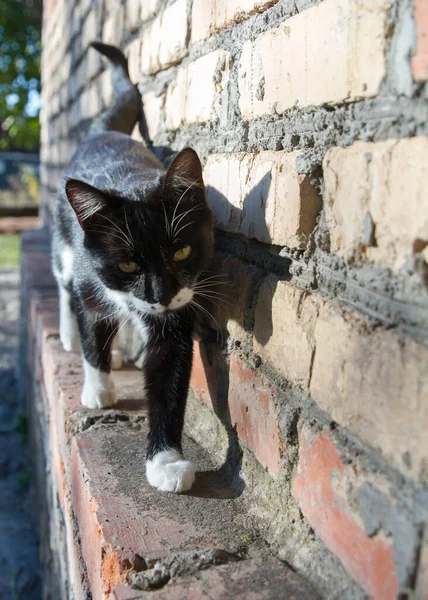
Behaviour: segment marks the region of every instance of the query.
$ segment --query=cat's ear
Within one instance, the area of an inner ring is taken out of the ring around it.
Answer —
[[[192,148],[186,148],[176,155],[169,168],[165,177],[165,185],[176,189],[195,187],[204,190],[204,184],[202,174],[202,168],[201,163],[197,154]]]
[[[84,230],[90,226],[93,222],[95,217],[99,213],[109,205],[109,198],[104,194],[92,186],[78,180],[72,179],[68,179],[65,186],[65,189],[68,200],[76,215],[81,226]]]

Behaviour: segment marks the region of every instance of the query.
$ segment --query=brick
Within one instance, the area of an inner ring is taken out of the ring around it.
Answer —
[[[191,377],[190,385],[193,392],[197,397],[213,408],[217,397],[217,366],[216,355],[213,353],[209,354],[206,350],[205,346],[195,341],[194,348]]]
[[[342,103],[375,96],[386,73],[386,57],[387,19],[389,7],[389,0],[326,0],[319,5],[312,7],[285,21],[277,28],[261,34],[254,42],[248,41],[243,46],[239,66],[238,80],[240,93],[239,106],[243,117],[248,120],[274,112],[281,114],[287,109],[298,106]]]
[[[95,10],[91,10],[87,15],[83,22],[82,29],[82,49],[84,50],[88,47],[89,43],[97,38],[98,28],[97,15]]]
[[[413,254],[421,251],[428,242],[428,182],[426,176],[426,165],[428,161],[428,138],[420,137],[375,143],[357,142],[347,148],[334,148],[328,151],[323,162],[325,183],[325,214],[330,236],[331,251],[338,254],[346,260],[354,260],[359,257],[388,267],[397,272]]]
[[[128,62],[129,73],[131,81],[135,83],[139,82],[140,72],[141,46],[141,39],[135,39],[128,45],[125,51],[125,55],[127,56]]]
[[[277,475],[280,469],[282,446],[278,425],[278,418],[275,406],[275,393],[269,386],[265,384],[255,371],[247,367],[236,355],[231,354],[230,361],[229,407],[231,423],[236,430],[239,437],[254,454],[260,462],[273,475]]]
[[[142,95],[143,106],[150,138],[153,140],[159,132],[161,125],[161,113],[165,100],[165,94],[158,96],[152,90]]]
[[[244,20],[253,14],[262,12],[277,2],[277,0],[194,0],[192,8],[192,33],[191,38],[192,42],[203,40],[213,35],[222,29]]]
[[[428,349],[410,338],[382,328],[375,328],[368,320],[351,313],[342,311],[331,303],[325,303],[321,308],[315,327],[315,355],[313,363],[310,390],[312,399],[335,420],[369,445],[381,451],[384,456],[409,476],[421,477],[427,468],[428,440],[426,433],[428,426],[428,373],[426,367],[428,363]]]
[[[130,32],[134,32],[137,31],[141,23],[141,4],[143,7],[146,2],[143,0],[127,0],[125,7],[125,29]]]
[[[116,10],[110,14],[103,24],[102,35],[103,42],[110,44],[115,45],[120,47],[121,43],[124,33],[125,15],[124,11],[124,7],[125,6],[121,5],[116,8]]]
[[[0,219],[0,234],[8,234],[20,232],[25,231],[36,228],[40,227],[40,222],[38,217],[4,217]]]
[[[187,9],[187,0],[178,0],[169,6],[154,19],[143,32],[142,40],[141,61],[141,69],[144,74],[153,74],[170,66],[180,61],[187,53],[187,34],[188,30]]]
[[[156,14],[158,10],[159,0],[140,0],[140,17],[143,22],[151,18]]]
[[[367,534],[357,518],[352,515],[346,494],[347,486],[357,483],[353,467],[343,463],[339,454],[327,432],[315,433],[305,426],[300,434],[299,461],[293,487],[294,495],[303,513],[316,533],[331,551],[338,556],[342,563],[367,593],[371,597],[394,600],[397,596],[399,587],[391,540],[380,532],[371,537]]]
[[[271,151],[263,151],[259,153],[241,153],[230,155],[209,155],[204,171],[204,182],[208,186],[207,195],[216,217],[217,226],[221,229],[235,233],[239,233],[262,242],[297,248],[305,247],[309,236],[314,228],[321,205],[319,194],[310,182],[310,176],[298,173],[295,167],[299,152]]]
[[[295,600],[318,600],[319,596],[313,588],[305,582],[286,565],[272,557],[262,558],[258,557],[199,571],[195,577],[185,577],[173,580],[160,590],[154,590],[147,592],[135,590],[125,585],[120,585],[114,588],[109,600],[148,600],[152,598],[156,600],[209,600],[213,598],[218,598],[224,600],[242,600],[246,597],[250,600],[272,600],[280,598],[289,598]]]
[[[275,276],[271,275],[264,282],[259,292],[255,315],[254,338],[254,351],[258,353],[263,360],[270,362],[272,366],[288,380],[306,390],[308,389],[312,364],[315,348],[314,329],[319,309],[319,303],[315,296],[307,292],[301,290],[286,282],[278,280]]]
[[[419,82],[424,82],[428,80],[428,6],[425,0],[416,0],[415,11],[415,18],[417,30],[417,43],[416,52],[412,59],[412,70],[414,79]]]
[[[186,67],[179,69],[176,80],[168,87],[165,106],[166,114],[166,125],[169,130],[177,130],[182,124],[202,123],[218,119],[220,115],[222,104],[225,100],[226,86],[229,79],[229,53],[222,50],[216,50],[198,59]]]

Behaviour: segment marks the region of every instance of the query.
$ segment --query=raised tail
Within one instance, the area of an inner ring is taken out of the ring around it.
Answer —
[[[142,100],[139,92],[137,86],[132,83],[129,77],[128,62],[121,50],[114,46],[97,41],[94,41],[89,45],[106,57],[111,62],[112,83],[114,95],[114,100],[112,105],[108,108],[98,117],[94,121],[91,126],[89,133],[98,133],[104,131],[119,131],[130,135],[132,132],[136,123],[139,123],[140,132],[147,145],[150,147],[151,143],[143,110]]]

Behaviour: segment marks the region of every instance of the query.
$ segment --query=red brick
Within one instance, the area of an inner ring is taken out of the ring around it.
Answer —
[[[252,450],[260,462],[271,474],[275,475],[279,472],[281,461],[281,453],[282,449],[278,424],[278,418],[275,406],[275,393],[269,386],[265,384],[255,371],[246,366],[237,356],[232,354],[230,358],[230,366],[231,372],[229,392],[229,407],[231,422],[241,440]]]
[[[80,531],[83,556],[86,564],[93,598],[104,598],[116,584],[123,583],[138,557],[142,557],[149,564],[170,554],[176,549],[191,549],[197,547],[213,547],[218,543],[211,533],[187,519],[180,518],[180,507],[190,500],[184,496],[167,496],[167,503],[174,517],[165,514],[165,503],[160,502],[159,493],[145,482],[143,471],[144,434],[124,426],[112,428],[106,427],[88,431],[73,438],[71,473],[73,505]],[[132,477],[127,481],[122,470],[125,462],[122,455],[121,464],[114,462],[108,450],[114,445],[123,449],[123,453],[131,447],[139,448],[140,456],[132,455]],[[132,493],[126,486],[139,490]]]
[[[351,516],[349,506],[342,490],[346,486],[345,477],[355,478],[351,466],[345,466],[327,432],[314,433],[306,426],[301,432],[298,469],[293,488],[295,497],[303,513],[317,534],[330,550],[337,555],[345,567],[370,596],[384,600],[395,599],[399,589],[393,555],[393,544],[381,534],[369,538],[360,523]]]
[[[36,228],[40,226],[40,222],[38,217],[4,217],[0,219],[0,234],[8,234],[20,232],[25,231]]]
[[[424,0],[416,0],[415,13],[415,17],[417,29],[417,46],[416,53],[412,59],[412,68],[413,76],[416,81],[427,81],[428,77],[428,3]]]
[[[196,342],[194,342],[194,352],[191,379],[191,386],[193,393],[211,407],[213,406],[213,398],[215,399],[217,394],[216,375],[216,367],[215,360],[210,362],[208,359],[206,351],[203,345]]]

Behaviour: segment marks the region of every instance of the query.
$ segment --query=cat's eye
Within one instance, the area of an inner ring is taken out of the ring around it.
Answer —
[[[139,268],[138,264],[132,261],[127,261],[129,262],[120,262],[118,265],[120,270],[125,273],[129,274],[131,273],[135,273]]]
[[[191,246],[187,245],[180,249],[175,252],[173,256],[174,261],[181,261],[185,260],[190,257],[191,251],[192,251]]]

